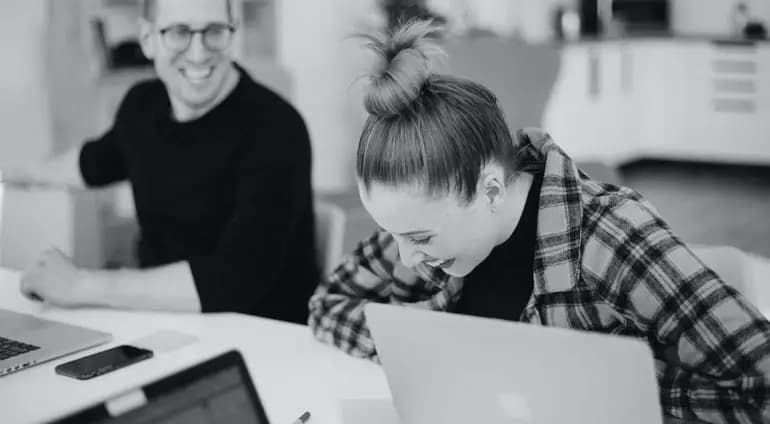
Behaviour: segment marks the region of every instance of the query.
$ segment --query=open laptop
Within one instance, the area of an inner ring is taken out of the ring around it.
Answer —
[[[371,303],[365,306],[365,315],[389,384],[396,409],[404,424],[430,423],[457,424],[473,423],[506,424],[573,423],[578,424],[654,424],[662,422],[653,358],[650,348],[642,342],[628,338],[430,311],[409,307]]]
[[[108,342],[112,339],[110,334],[64,323],[38,318],[34,316],[0,309],[0,376],[5,375],[50,360]]]
[[[95,423],[148,424],[196,423],[201,424],[269,424],[263,408],[243,359],[239,352],[233,350],[141,387],[133,388],[113,398],[54,422],[60,424],[91,424]]]

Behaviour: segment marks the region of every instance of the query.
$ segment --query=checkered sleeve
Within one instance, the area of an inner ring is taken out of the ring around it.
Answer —
[[[642,202],[628,200],[613,205],[592,222],[583,251],[584,279],[595,284],[599,292],[624,320],[629,331],[647,338],[656,356],[662,406],[665,414],[684,419],[695,419],[713,423],[751,423],[770,422],[770,324],[756,308],[705,265],[674,235],[656,213]]]
[[[402,284],[402,279],[396,277],[398,256],[396,243],[388,233],[381,231],[360,243],[354,251],[329,275],[321,282],[309,302],[309,325],[315,337],[323,342],[331,344],[354,356],[376,360],[376,350],[366,323],[363,311],[365,303],[372,301],[385,303],[391,300],[394,284]]]

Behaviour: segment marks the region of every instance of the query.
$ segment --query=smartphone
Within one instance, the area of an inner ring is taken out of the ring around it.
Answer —
[[[103,351],[99,352],[68,362],[59,365],[55,367],[56,373],[81,380],[85,380],[116,370],[151,357],[153,356],[153,352],[149,350],[128,345],[123,345]]]

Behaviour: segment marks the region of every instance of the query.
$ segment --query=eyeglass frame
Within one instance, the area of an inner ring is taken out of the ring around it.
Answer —
[[[203,27],[204,28],[194,29],[186,24],[173,24],[156,30],[160,35],[161,41],[166,48],[177,53],[181,53],[189,49],[196,34],[200,34],[202,43],[205,48],[214,52],[220,52],[226,50],[232,43],[233,37],[235,32],[238,28],[236,24],[232,23],[210,23]],[[229,32],[229,37],[227,45],[222,48],[213,48],[206,42],[206,31],[212,29],[212,27],[220,27]],[[189,37],[184,48],[180,49],[171,48],[166,40],[165,35],[169,30],[180,28],[186,29],[189,33]]]

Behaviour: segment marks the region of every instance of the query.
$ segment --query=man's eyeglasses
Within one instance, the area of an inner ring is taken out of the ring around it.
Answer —
[[[197,33],[201,33],[203,45],[208,49],[214,51],[222,51],[229,47],[232,40],[235,29],[234,25],[219,23],[213,23],[201,29],[193,29],[186,25],[182,24],[170,26],[159,30],[162,40],[166,48],[175,52],[181,52],[187,50],[191,43],[193,36]]]

